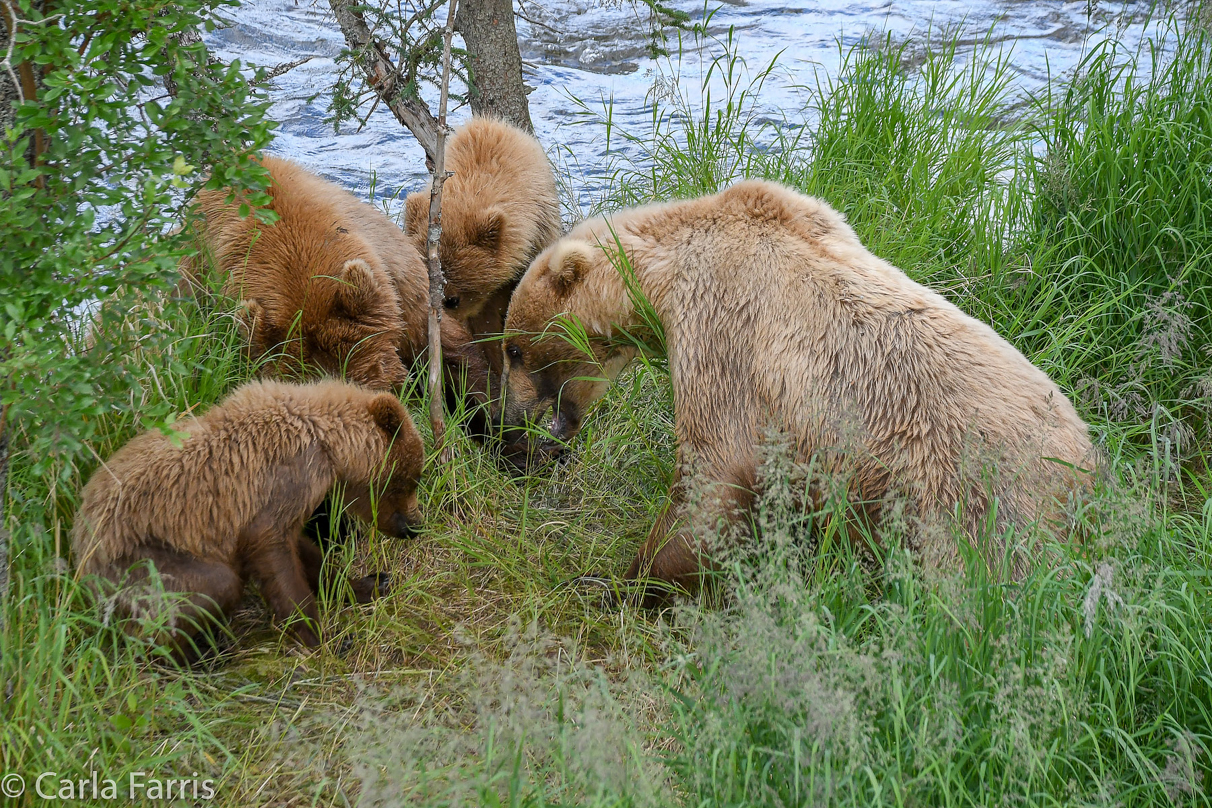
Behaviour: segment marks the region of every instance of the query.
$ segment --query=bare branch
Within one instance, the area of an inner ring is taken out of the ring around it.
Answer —
[[[279,64],[271,69],[258,81],[253,83],[258,85],[266,83],[312,60],[315,56],[307,56],[299,59]]]
[[[421,100],[403,98],[399,87],[400,73],[388,57],[386,48],[371,32],[358,8],[359,3],[353,0],[329,0],[347,44],[364,73],[368,84],[391,110],[399,122],[412,133],[425,152],[428,165],[436,165],[440,124]]]
[[[436,147],[433,163],[427,236],[427,260],[429,280],[429,302],[430,306],[428,327],[429,347],[429,384],[430,392],[429,413],[435,441],[441,462],[451,460],[445,444],[445,426],[443,413],[442,364],[440,329],[445,283],[439,256],[439,246],[441,235],[441,202],[442,188],[447,177],[445,166],[446,119],[450,73],[451,41],[453,35],[457,0],[450,0],[447,22],[443,32],[442,75],[436,137]]]

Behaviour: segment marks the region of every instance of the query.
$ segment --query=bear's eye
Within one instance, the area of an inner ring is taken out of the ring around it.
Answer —
[[[444,305],[446,309],[453,309],[459,306],[460,300],[459,296],[449,296],[444,299]]]
[[[506,354],[511,361],[521,361],[522,353],[519,347],[515,345],[511,345],[506,348]]]

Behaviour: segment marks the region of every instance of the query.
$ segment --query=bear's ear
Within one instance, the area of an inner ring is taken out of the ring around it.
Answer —
[[[554,251],[549,264],[552,283],[559,295],[567,295],[584,278],[593,265],[592,248],[588,244],[574,241],[561,246]]]
[[[390,437],[395,437],[408,415],[400,401],[393,394],[384,393],[374,396],[367,409],[375,423]]]
[[[236,318],[241,332],[255,353],[260,354],[266,353],[284,344],[288,337],[281,327],[270,320],[260,302],[251,298],[242,302]]]
[[[380,290],[374,269],[364,259],[352,259],[345,262],[336,281],[337,285],[336,297],[341,307],[347,312],[353,313],[366,311],[372,308]]]
[[[474,225],[473,238],[474,243],[483,248],[490,250],[495,250],[499,247],[507,222],[506,212],[495,206],[486,209],[479,214]]]
[[[249,298],[242,301],[236,312],[236,321],[238,329],[246,341],[252,342],[257,335],[259,330],[265,321],[264,309],[256,299]]]
[[[405,233],[410,236],[423,235],[428,222],[429,194],[422,192],[414,192],[407,196],[405,206]]]

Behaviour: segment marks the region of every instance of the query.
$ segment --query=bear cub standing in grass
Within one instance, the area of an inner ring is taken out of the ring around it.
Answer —
[[[614,331],[644,327],[620,267],[616,237],[643,296],[651,303],[664,329],[674,396],[677,464],[671,502],[628,571],[627,578],[654,578],[693,590],[707,549],[686,525],[689,484],[693,476],[706,524],[735,518],[752,504],[763,432],[772,429],[789,438],[795,459],[847,480],[859,517],[876,526],[889,498],[904,497],[920,520],[943,528],[914,530],[908,540],[928,565],[955,568],[960,552],[949,525],[980,542],[987,519],[994,522],[993,538],[978,547],[987,563],[996,565],[1009,554],[1013,574],[1022,575],[1034,552],[1000,545],[1007,529],[1063,519],[1062,500],[1086,482],[1094,454],[1086,426],[1059,387],[995,332],[865,249],[841,215],[825,203],[770,182],[746,181],[714,196],[635,209],[582,223],[536,258],[513,295],[506,325],[506,423],[534,422],[553,406],[552,432],[566,440],[578,432],[584,412],[636,353]],[[559,317],[579,318],[591,339],[595,355],[590,359],[547,329]]]
[[[500,339],[511,294],[533,258],[562,233],[555,177],[543,148],[535,137],[508,123],[491,117],[474,117],[454,132],[447,144],[446,167],[451,174],[443,186],[439,254],[446,283],[444,305],[447,314],[462,322],[479,345],[486,366],[478,371],[492,389],[491,401],[475,415],[468,427],[472,434],[488,435],[499,411],[499,382],[503,364]],[[420,253],[426,255],[430,188],[408,195],[405,206],[405,230]],[[560,452],[558,445],[550,442],[534,445],[525,434],[502,435],[506,439],[505,458],[518,467]],[[478,356],[463,361],[470,371],[476,368]]]
[[[315,594],[319,591],[322,557],[316,545],[301,533],[304,522],[336,482],[345,484],[348,507],[359,517],[391,536],[406,536],[421,523],[415,493],[424,458],[423,443],[407,411],[395,397],[331,380],[302,385],[265,381],[246,384],[204,415],[178,421],[179,441],[154,429],[134,438],[98,468],[85,486],[72,530],[72,544],[79,572],[106,578],[120,588],[117,602],[127,616],[153,615],[146,562],[153,562],[166,590],[188,595],[158,643],[188,654],[189,639],[209,620],[224,618],[240,601],[247,577],[255,577],[276,620],[284,621],[299,613],[308,620],[294,625],[299,641],[312,648],[319,644]],[[377,575],[350,582],[357,600],[364,603],[380,592],[385,581]]]

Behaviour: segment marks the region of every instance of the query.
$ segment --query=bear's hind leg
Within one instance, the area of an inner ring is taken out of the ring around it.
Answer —
[[[213,629],[215,624],[222,622],[238,604],[243,594],[243,581],[234,569],[223,563],[204,561],[186,553],[159,546],[141,546],[115,561],[110,568],[119,574],[106,576],[123,584],[118,596],[122,613],[133,617],[154,615],[158,612],[154,593],[146,587],[151,575],[147,562],[153,564],[166,593],[180,593],[188,597],[177,605],[165,628],[154,637],[154,644],[169,648],[180,661],[187,661],[201,654],[197,634]]]

